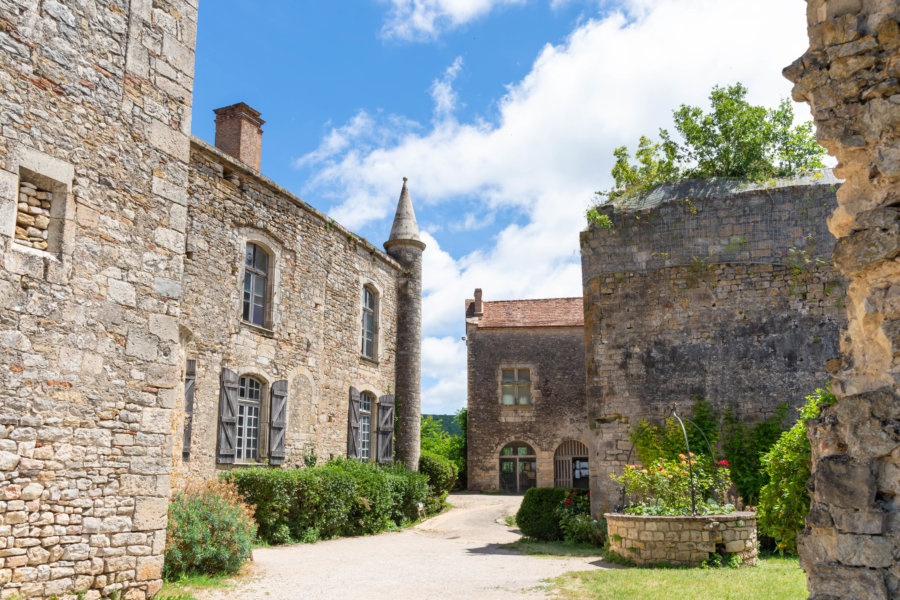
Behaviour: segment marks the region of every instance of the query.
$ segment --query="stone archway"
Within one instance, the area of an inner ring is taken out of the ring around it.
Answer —
[[[589,485],[589,449],[584,443],[574,440],[568,440],[561,443],[557,448],[554,454],[554,487],[560,487],[588,489]]]
[[[812,446],[811,510],[799,542],[801,563],[806,571],[811,599],[839,598],[900,599],[900,367],[900,82],[900,2],[896,0],[807,0],[809,50],[785,70],[784,75],[794,83],[793,99],[810,103],[820,142],[839,162],[834,174],[846,180],[837,195],[839,205],[829,220],[829,228],[838,239],[834,252],[834,264],[852,280],[847,297],[848,327],[842,341],[842,365],[833,376],[832,389],[838,398],[808,430]]]

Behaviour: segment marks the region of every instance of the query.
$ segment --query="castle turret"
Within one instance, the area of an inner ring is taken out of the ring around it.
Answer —
[[[418,227],[407,187],[405,176],[389,239],[384,245],[387,253],[401,264],[403,270],[399,282],[397,312],[397,341],[395,371],[395,399],[397,407],[398,421],[396,431],[396,459],[412,470],[417,470],[420,451],[421,394],[420,389],[421,372],[422,272],[422,254],[426,246],[420,239]]]

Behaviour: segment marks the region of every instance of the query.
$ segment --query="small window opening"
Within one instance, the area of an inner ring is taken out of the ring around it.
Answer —
[[[20,171],[14,241],[18,245],[55,254],[60,253],[66,200],[66,185],[22,167]]]

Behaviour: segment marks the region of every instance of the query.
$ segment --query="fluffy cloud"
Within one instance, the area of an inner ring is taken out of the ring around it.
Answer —
[[[462,300],[483,286],[486,300],[581,295],[578,232],[584,225],[583,214],[595,190],[609,187],[613,147],[634,144],[639,136],[671,125],[671,110],[681,103],[705,105],[712,85],[741,81],[750,88],[750,102],[772,106],[789,95],[790,85],[779,72],[806,48],[804,3],[779,0],[757,0],[751,4],[718,0],[631,0],[620,10],[579,24],[563,44],[544,46],[526,77],[507,88],[495,120],[457,121],[452,110],[457,98],[452,83],[462,64],[456,61],[432,86],[436,120],[426,127],[397,117],[376,120],[361,117],[327,135],[319,149],[302,159],[317,169],[310,189],[344,199],[331,215],[353,228],[390,217],[394,206],[383,190],[396,189],[398,175],[409,175],[411,191],[428,244],[424,267],[424,332],[428,338],[462,334]],[[459,219],[471,212],[470,228],[477,227],[479,218],[496,219],[498,231],[476,251],[453,257],[440,246],[455,229],[429,221],[430,208],[453,202]],[[435,374],[426,380],[425,403],[462,403],[458,375]],[[465,5],[470,8],[457,14],[478,15],[491,2],[423,2],[395,2],[409,10]],[[429,353],[447,349],[447,341],[438,346],[426,345],[424,361],[436,361]]]
[[[408,40],[427,40],[436,38],[443,30],[455,28],[487,14],[500,5],[522,4],[527,0],[388,0],[391,6],[382,34],[386,37]]]

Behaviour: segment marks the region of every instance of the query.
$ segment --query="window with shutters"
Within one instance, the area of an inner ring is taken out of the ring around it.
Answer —
[[[259,244],[248,242],[245,249],[244,279],[243,292],[242,315],[243,321],[262,327],[270,327],[270,277],[271,259],[269,253]]]
[[[374,395],[368,392],[362,392],[360,395],[359,437],[358,446],[359,458],[365,460],[369,460],[371,456],[372,416],[372,409],[375,399]]]
[[[235,458],[239,461],[255,461],[259,456],[260,426],[261,416],[263,383],[257,379],[249,376],[243,376],[239,378],[238,394],[236,444],[236,454]]]
[[[532,404],[531,399],[531,369],[515,367],[517,368],[501,368],[501,404],[504,406],[529,406]]]
[[[363,289],[362,328],[361,353],[364,357],[375,360],[377,356],[377,343],[378,323],[377,314],[378,294],[372,287],[367,285]]]

